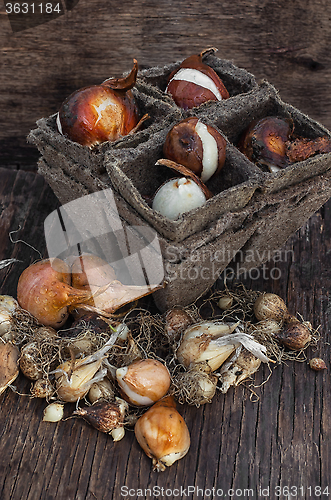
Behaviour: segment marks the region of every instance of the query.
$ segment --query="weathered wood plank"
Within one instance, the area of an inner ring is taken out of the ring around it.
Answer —
[[[136,56],[141,67],[166,64],[211,46],[218,47],[220,57],[227,59],[255,74],[258,79],[266,78],[278,89],[283,99],[331,129],[331,101],[329,87],[331,72],[330,46],[331,34],[328,20],[331,15],[331,4],[325,0],[318,2],[301,0],[291,4],[284,0],[276,3],[270,0],[240,0],[234,3],[214,1],[202,6],[201,2],[195,0],[184,6],[163,0],[156,2],[141,0],[109,5],[105,0],[80,1],[72,10],[52,21],[14,34],[4,11],[1,17],[0,43],[1,59],[0,100],[2,112],[0,119],[0,160],[10,166],[19,164],[32,168],[38,156],[34,147],[26,145],[25,138],[37,119],[56,112],[64,98],[79,87],[100,82],[110,76],[118,76],[131,68],[132,60]]]

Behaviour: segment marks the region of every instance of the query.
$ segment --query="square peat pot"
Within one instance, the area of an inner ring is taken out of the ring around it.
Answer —
[[[102,173],[105,153],[111,149],[120,149],[123,147],[134,147],[137,142],[141,143],[155,131],[162,129],[166,126],[168,120],[175,117],[179,120],[183,115],[182,111],[170,101],[162,100],[157,100],[153,97],[144,93],[145,84],[137,82],[137,86],[132,89],[133,94],[141,117],[147,114],[148,118],[137,132],[128,135],[113,142],[106,142],[93,148],[81,145],[64,136],[59,132],[57,124],[57,113],[37,121],[37,128],[29,132],[28,141],[36,146],[42,156],[46,158],[49,164],[56,166],[63,156],[75,163],[79,163],[83,167],[85,167],[98,174]]]
[[[282,101],[276,89],[266,81],[257,84],[253,76],[211,53],[205,59],[221,77],[230,92],[230,98],[223,101],[210,101],[192,110],[182,111],[165,92],[168,75],[179,66],[180,62],[161,68],[152,68],[140,71],[134,92],[142,112],[151,115],[151,121],[141,131],[112,143],[107,143],[94,150],[77,145],[59,134],[56,128],[56,116],[38,121],[38,128],[30,133],[29,138],[40,150],[39,171],[45,178],[62,204],[99,191],[112,189],[118,212],[124,227],[145,226],[157,234],[162,256],[166,286],[153,294],[157,306],[162,312],[175,305],[189,305],[208,290],[237,255],[241,256],[241,271],[258,267],[270,258],[270,253],[282,247],[288,238],[308,220],[331,196],[331,153],[319,154],[274,173],[264,172],[239,151],[237,145],[240,137],[251,121],[269,116],[292,117],[296,133],[310,139],[325,135],[331,138],[330,132],[298,110]],[[151,200],[159,187],[167,180],[177,175],[165,166],[155,164],[163,155],[163,147],[167,133],[176,123],[189,116],[197,116],[203,123],[214,126],[226,139],[226,162],[219,175],[209,180],[206,184],[214,195],[200,207],[183,214],[175,220],[170,220],[151,208]]]

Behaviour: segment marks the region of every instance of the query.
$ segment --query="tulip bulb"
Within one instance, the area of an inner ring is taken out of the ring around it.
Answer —
[[[189,325],[193,323],[193,320],[189,314],[185,310],[178,308],[174,308],[169,310],[166,314],[165,319],[165,333],[168,338],[170,342],[176,342],[179,340],[181,333],[187,329]]]
[[[287,167],[289,163],[286,153],[286,143],[288,142],[293,131],[293,124],[292,120],[269,116],[260,120],[253,121],[242,135],[240,139],[238,147],[251,161],[266,167],[269,171],[274,172],[280,169]]]
[[[91,292],[87,290],[79,290],[70,286],[71,279],[69,266],[63,261],[59,259],[45,259],[31,265],[23,271],[19,279],[17,289],[17,299],[20,306],[31,314],[42,324],[46,326],[50,326],[57,329],[64,325],[69,315],[69,307],[86,301],[92,296]]]
[[[226,154],[226,142],[223,136],[213,127],[205,124],[195,117],[190,117],[176,124],[168,133],[164,144],[163,151],[165,157],[183,165],[190,169],[200,177],[203,182],[209,180],[213,175],[218,173],[224,166]]]
[[[194,55],[189,57],[183,61],[178,69],[171,73],[166,89],[166,93],[170,94],[178,106],[184,109],[190,109],[210,100],[215,101],[220,101],[230,97],[228,92],[223,82],[216,72],[209,66],[203,62],[203,56],[210,50],[201,52],[199,55]]]
[[[31,395],[34,397],[40,398],[44,398],[48,399],[49,398],[54,394],[55,390],[53,386],[49,380],[47,379],[38,379],[34,384],[31,390]]]
[[[327,136],[318,137],[314,139],[310,139],[303,137],[295,137],[294,132],[294,124],[292,119],[273,116],[269,116],[258,120],[254,120],[242,134],[238,144],[239,149],[252,161],[262,168],[274,173],[296,162],[303,161],[317,154],[327,153],[331,152],[331,139]]]
[[[84,397],[89,391],[93,383],[103,380],[107,372],[106,368],[101,369],[106,352],[112,347],[117,337],[117,332],[110,337],[103,347],[91,355],[76,360],[72,359],[64,362],[54,371],[56,380],[56,390],[59,397],[62,401],[69,402],[75,402]]]
[[[66,99],[61,106],[57,118],[57,124],[59,132],[73,141],[85,146],[91,147],[106,141],[114,141],[134,130],[139,124],[138,110],[137,105],[132,94],[131,89],[135,84],[137,75],[138,67],[137,61],[135,59],[132,71],[127,77],[118,79],[109,79],[99,85],[94,85],[77,90]]]
[[[43,372],[42,367],[40,356],[41,355],[39,347],[37,343],[32,341],[26,344],[21,350],[21,354],[19,362],[21,371],[28,379],[36,381],[43,376]]]
[[[122,395],[125,400],[134,405],[139,406],[148,406],[165,396],[169,389],[171,381],[169,372],[165,365],[154,359],[143,359],[132,362],[129,366],[116,369],[116,379]]]
[[[110,433],[115,429],[123,428],[124,417],[128,409],[127,403],[119,398],[116,398],[116,401],[111,402],[107,401],[101,401],[96,403],[91,406],[76,409],[72,415],[81,417],[98,430],[105,433]],[[122,437],[125,435],[121,433]]]
[[[137,441],[143,449],[148,457],[152,459],[153,466],[153,470],[158,471],[163,471],[175,462],[185,456],[189,449],[190,445],[190,435],[188,429],[184,420],[176,409],[174,398],[170,396],[156,403],[141,416],[136,423],[134,430]]]
[[[266,355],[266,347],[256,342],[252,336],[244,333],[239,328],[239,323],[214,322],[210,321],[200,323],[190,327],[186,330],[183,336],[182,341],[177,351],[177,355],[178,361],[186,367],[191,369],[195,368],[199,370],[214,371],[221,366],[228,357],[241,345],[242,345],[265,363],[271,361]]]
[[[277,295],[272,293],[264,293],[259,296],[255,302],[253,308],[255,316],[259,321],[266,320],[273,320],[277,322],[283,322],[287,318],[289,314],[285,303],[283,299]]]
[[[172,179],[162,185],[155,194],[152,206],[153,209],[169,219],[173,220],[178,218],[182,214],[201,206],[206,202],[206,196],[200,187],[191,179],[183,177]]]
[[[312,336],[308,327],[295,318],[286,323],[282,331],[275,336],[279,343],[292,350],[298,350],[302,349],[312,340]]]

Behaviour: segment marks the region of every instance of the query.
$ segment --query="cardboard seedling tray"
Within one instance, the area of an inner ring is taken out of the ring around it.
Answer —
[[[293,118],[297,134],[311,139],[324,135],[331,136],[327,129],[282,100],[274,87],[266,81],[257,84],[254,76],[211,53],[205,60],[222,78],[230,93],[230,99],[218,102],[211,101],[186,112],[178,108],[170,96],[164,93],[168,76],[179,65],[180,61],[164,67],[151,68],[141,71],[134,92],[142,114],[148,112],[151,117],[141,131],[112,143],[106,143],[92,151],[73,142],[57,133],[55,115],[37,122],[38,128],[30,133],[29,140],[37,146],[41,154],[39,169],[63,204],[88,194],[111,188],[114,193],[119,214],[124,224],[136,226],[145,224],[158,234],[168,286],[154,294],[155,301],[161,311],[175,305],[187,305],[209,289],[240,250],[242,272],[262,265],[270,256],[270,252],[275,251],[331,197],[331,154],[317,155],[305,161],[296,163],[274,174],[264,172],[246,158],[237,148],[239,137],[252,120],[274,115]],[[173,125],[188,116],[197,116],[205,123],[215,127],[226,137],[227,149],[225,166],[218,177],[207,182],[214,196],[201,207],[182,215],[176,220],[169,220],[153,210],[148,202],[160,185],[168,179],[177,176],[166,167],[154,165],[163,155],[163,145],[167,134]]]

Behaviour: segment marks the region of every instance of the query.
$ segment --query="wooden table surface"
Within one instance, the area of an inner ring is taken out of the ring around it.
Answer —
[[[265,365],[255,376],[257,401],[252,401],[250,391],[243,385],[224,394],[218,393],[213,402],[198,409],[184,405],[179,407],[188,425],[193,440],[188,455],[163,473],[152,472],[150,460],[141,451],[131,431],[118,443],[79,420],[69,419],[58,424],[47,424],[41,421],[45,401],[29,398],[30,382],[21,375],[15,384],[20,395],[8,389],[0,397],[0,500],[101,500],[139,498],[267,498],[328,499],[331,493],[330,405],[331,401],[330,364],[331,204],[329,200],[282,248],[288,257],[279,262],[269,261],[264,271],[241,279],[247,288],[277,293],[285,299],[292,314],[299,313],[315,327],[320,326],[321,338],[316,347],[307,349],[307,357],[322,356],[329,369],[319,373],[310,370],[306,362],[290,362],[276,367],[267,383],[261,385],[270,373]],[[110,76],[119,76],[130,68],[134,57],[142,67],[167,64],[211,46],[219,48],[218,55],[251,72],[260,80],[265,78],[278,89],[282,98],[331,130],[331,52],[331,5],[329,1],[245,0],[202,3],[194,0],[187,4],[171,1],[123,0],[117,3],[104,0],[81,0],[75,5],[67,1],[64,13],[48,22],[16,31],[17,25],[6,14],[4,4],[0,7],[0,103],[0,260],[14,258],[18,261],[0,270],[1,293],[15,295],[18,277],[26,266],[45,252],[43,225],[46,216],[58,206],[57,200],[41,176],[35,172],[39,152],[26,142],[26,135],[38,119],[56,112],[64,98],[77,88],[102,81]]]

